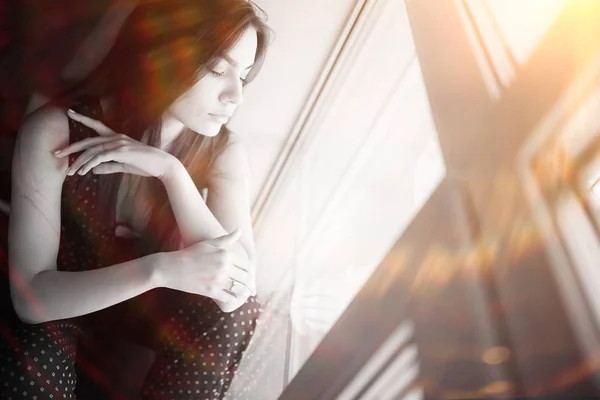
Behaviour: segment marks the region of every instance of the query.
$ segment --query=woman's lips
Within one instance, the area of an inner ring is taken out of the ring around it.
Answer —
[[[215,114],[209,114],[212,118],[223,124],[227,122],[230,118],[230,116],[229,115]]]

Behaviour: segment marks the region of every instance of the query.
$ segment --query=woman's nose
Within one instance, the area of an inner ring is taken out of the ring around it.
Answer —
[[[225,88],[221,94],[220,98],[221,102],[226,103],[231,103],[239,105],[243,102],[243,87],[242,83],[240,79],[236,79],[235,81],[229,83]]]

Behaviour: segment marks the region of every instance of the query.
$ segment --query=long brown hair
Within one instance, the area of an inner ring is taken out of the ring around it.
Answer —
[[[257,30],[257,50],[254,65],[246,80],[250,81],[256,76],[263,62],[270,35],[265,13],[252,2],[244,0],[140,0],[119,34],[112,49],[100,65],[88,78],[61,97],[62,104],[86,96],[111,99],[111,117],[105,121],[112,129],[153,146],[159,147],[162,116],[169,106],[208,72],[225,52],[234,46],[248,27]],[[133,207],[145,209],[149,225],[144,233],[144,241],[147,245],[165,250],[175,249],[179,243],[179,233],[164,188],[157,180],[131,175],[106,175],[101,178],[101,197],[108,200],[116,192],[123,178],[129,181],[127,185],[133,192]],[[229,144],[229,131],[224,125],[217,136],[210,137],[185,129],[171,144],[169,152],[178,157],[190,173],[199,189],[205,186],[214,160]]]

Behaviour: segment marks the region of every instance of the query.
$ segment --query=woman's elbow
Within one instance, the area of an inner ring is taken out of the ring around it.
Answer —
[[[50,319],[43,318],[43,316],[40,310],[40,304],[36,305],[35,301],[28,298],[32,296],[27,296],[22,293],[20,293],[18,289],[11,285],[10,289],[11,293],[11,299],[13,308],[17,317],[24,323],[33,325],[46,322]]]
[[[13,297],[12,302],[13,308],[17,317],[18,317],[20,321],[24,323],[33,325],[38,324],[44,322],[34,310],[32,306],[26,300],[20,299]]]

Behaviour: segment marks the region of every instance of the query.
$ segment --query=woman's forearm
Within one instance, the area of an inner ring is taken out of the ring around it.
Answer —
[[[185,168],[181,163],[177,163],[170,174],[163,179],[163,183],[165,188],[185,246],[211,239],[224,235],[228,233],[212,213],[205,202],[192,179],[187,172]],[[239,246],[252,259],[254,254],[250,251],[237,243],[233,246]]]
[[[170,175],[164,178],[163,182],[175,217],[181,234],[184,246],[188,246],[198,242],[215,238],[228,233],[218,221],[209,209],[193,181],[182,164],[178,164]],[[235,310],[245,303],[247,299],[240,298],[226,302],[214,300],[224,312],[230,312]],[[237,242],[231,246],[244,252],[251,261],[255,261],[252,249],[248,249]]]
[[[79,272],[58,271],[54,270],[41,272],[30,279],[28,283],[16,284],[20,287],[12,287],[13,293],[13,305],[18,316],[25,322],[34,324],[80,316],[103,309],[134,297],[154,288],[160,286],[158,269],[160,253],[143,257],[126,262],[99,269]]]

